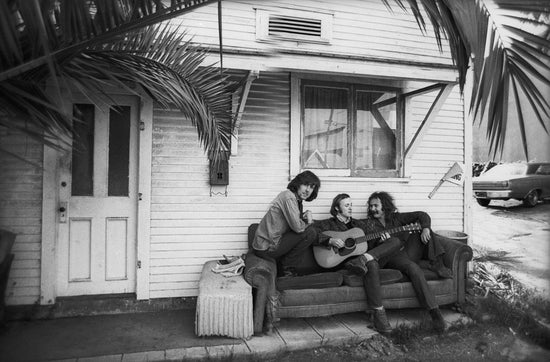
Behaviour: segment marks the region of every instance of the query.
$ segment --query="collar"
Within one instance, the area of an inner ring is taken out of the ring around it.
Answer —
[[[346,218],[341,215],[342,214],[337,214],[336,217],[337,219],[345,224],[349,223],[352,220],[351,217]]]

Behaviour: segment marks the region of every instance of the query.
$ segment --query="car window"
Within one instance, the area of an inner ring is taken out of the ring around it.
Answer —
[[[503,164],[497,165],[485,172],[484,174],[488,176],[501,177],[512,176],[517,175],[521,175],[525,174],[527,168],[527,164],[516,163],[511,164]]]
[[[536,171],[535,174],[544,175],[550,175],[550,165],[540,165]]]

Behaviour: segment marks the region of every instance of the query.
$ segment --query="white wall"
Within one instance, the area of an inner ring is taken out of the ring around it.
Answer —
[[[0,127],[0,147],[18,156],[18,158],[0,151],[0,228],[10,231],[17,234],[15,243],[12,250],[15,255],[10,272],[6,292],[6,304],[32,304],[39,300],[40,288],[41,221],[42,199],[42,169],[43,145],[17,132]],[[22,158],[29,162],[24,162]]]

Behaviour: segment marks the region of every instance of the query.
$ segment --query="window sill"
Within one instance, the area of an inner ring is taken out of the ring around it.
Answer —
[[[323,181],[332,182],[367,182],[371,183],[375,182],[380,183],[399,183],[404,184],[410,182],[410,177],[401,177],[403,178],[391,177],[386,178],[380,177],[360,177],[354,176],[356,177],[348,176],[328,176],[318,175]]]

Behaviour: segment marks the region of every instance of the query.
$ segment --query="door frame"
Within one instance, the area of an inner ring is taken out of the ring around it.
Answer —
[[[143,90],[136,90],[137,95],[118,88],[109,89],[108,94],[116,95],[137,96],[139,104],[138,122],[139,126],[137,145],[138,149],[137,176],[137,219],[136,242],[136,299],[149,299],[149,278],[150,226],[152,148],[153,101]],[[57,271],[58,265],[57,250],[59,194],[59,179],[58,164],[60,157],[60,152],[44,144],[43,175],[42,217],[42,242],[40,266],[40,295],[39,304],[44,305],[54,304],[57,296]],[[70,97],[66,94],[59,102],[60,106],[66,108]]]

